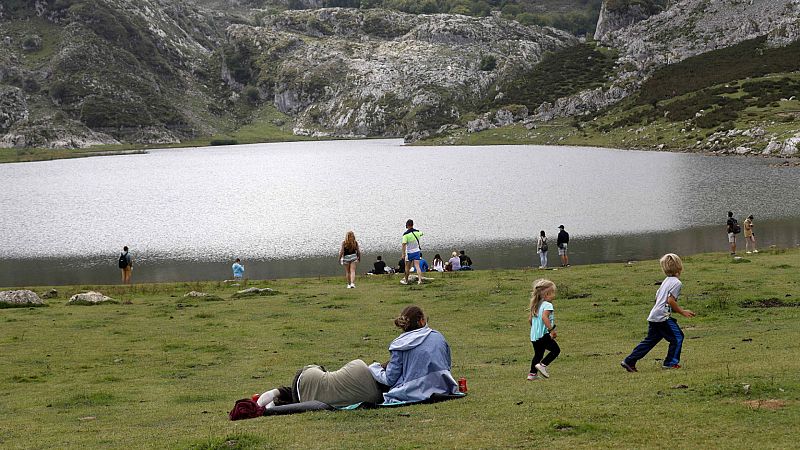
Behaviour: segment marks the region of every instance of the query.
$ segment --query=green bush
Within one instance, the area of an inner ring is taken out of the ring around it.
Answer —
[[[220,138],[216,139],[213,139],[208,143],[212,146],[233,145],[237,145],[238,143],[239,142],[235,139],[227,138]]]
[[[481,71],[493,71],[497,66],[497,60],[495,56],[491,55],[482,55],[479,65]]]

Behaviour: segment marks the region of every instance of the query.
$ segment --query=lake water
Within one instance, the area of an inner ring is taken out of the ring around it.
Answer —
[[[241,146],[158,150],[144,154],[0,165],[0,286],[117,282],[116,260],[122,245],[130,246],[135,259],[134,282],[227,278],[232,258],[242,257],[251,278],[339,274],[336,255],[346,230],[354,230],[365,254],[364,271],[377,253],[394,265],[400,256],[399,240],[409,217],[424,234],[422,241],[426,257],[465,248],[479,268],[532,266],[536,237],[542,228],[550,237],[553,250],[559,223],[571,233],[571,263],[653,258],[668,250],[683,253],[725,250],[725,213],[732,209],[741,222],[749,214],[755,214],[760,245],[796,246],[800,241],[800,168],[773,166],[776,160],[572,147],[533,146],[405,147],[400,140],[366,140],[245,145]],[[555,250],[550,252],[551,265],[556,262]]]

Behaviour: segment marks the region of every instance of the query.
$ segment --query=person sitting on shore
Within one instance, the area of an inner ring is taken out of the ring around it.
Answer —
[[[461,268],[460,259],[457,252],[453,251],[455,252],[452,252],[452,256],[448,261],[448,262],[445,266],[445,271],[459,271]]]
[[[466,255],[464,250],[461,250],[459,256],[460,264],[461,266],[459,270],[472,270],[471,265],[472,267],[472,262],[471,258],[467,255]]]
[[[427,272],[431,269],[428,263],[424,258],[420,258],[420,271],[423,273]],[[412,267],[410,270],[411,273],[415,273],[416,271],[415,267]]]
[[[432,263],[433,265],[433,270],[439,272],[444,272],[444,263],[439,253],[434,256]]]
[[[368,367],[376,382],[389,387],[389,391],[383,394],[384,403],[397,403],[423,401],[428,399],[435,394],[455,394],[459,392],[457,383],[451,374],[451,355],[449,345],[442,334],[428,327],[427,318],[420,307],[412,305],[405,308],[393,323],[404,332],[389,344],[390,360],[383,364],[375,362]]]
[[[367,273],[378,275],[383,274],[387,274],[386,269],[386,263],[382,260],[382,256],[377,256],[376,260],[373,265],[374,266],[372,270]]]

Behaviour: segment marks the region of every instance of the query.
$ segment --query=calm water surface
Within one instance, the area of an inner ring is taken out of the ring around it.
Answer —
[[[226,147],[155,150],[148,154],[0,165],[0,286],[32,284],[100,283],[117,281],[116,257],[123,244],[131,247],[136,263],[135,282],[226,278],[231,258],[243,258],[251,278],[265,278],[339,273],[335,257],[346,230],[353,229],[369,260],[380,253],[392,264],[400,257],[399,242],[406,218],[413,218],[425,235],[422,247],[426,256],[465,248],[480,268],[531,266],[535,236],[544,228],[554,243],[558,225],[563,223],[573,237],[572,254],[574,263],[651,258],[670,249],[684,253],[725,249],[724,220],[729,208],[741,219],[754,213],[761,245],[795,246],[800,242],[800,169],[770,166],[774,160],[570,147],[524,146],[452,147],[404,147],[398,139],[268,144]]]

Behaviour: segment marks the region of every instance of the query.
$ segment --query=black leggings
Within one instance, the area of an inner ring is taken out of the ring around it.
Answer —
[[[553,360],[557,358],[560,353],[560,349],[555,340],[553,340],[549,334],[546,334],[536,341],[532,342],[534,350],[534,355],[531,362],[530,373],[538,374],[538,370],[535,367],[536,364],[541,363],[547,367]],[[547,356],[543,358],[544,354],[547,349],[549,352]]]

